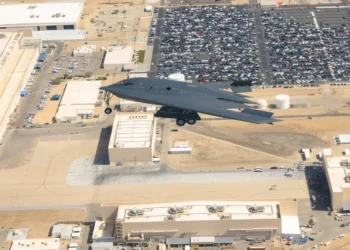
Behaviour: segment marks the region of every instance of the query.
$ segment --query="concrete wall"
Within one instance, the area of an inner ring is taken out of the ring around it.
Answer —
[[[30,48],[30,49],[19,50],[16,55],[17,59],[11,63],[15,65],[13,65],[9,68],[7,74],[11,77],[6,77],[7,84],[4,90],[0,99],[0,136],[5,132],[10,116],[15,109],[20,97],[19,92],[23,89],[27,82],[30,76],[32,70],[34,66],[39,55],[39,49]]]
[[[141,161],[152,161],[152,149],[153,148],[150,147],[146,148],[109,148],[108,150],[109,156],[109,160],[111,165],[116,165],[117,162]]]
[[[348,211],[350,211],[350,188],[342,188],[343,194],[343,198],[342,196],[343,202],[343,210]]]
[[[135,222],[131,223],[124,223],[124,233],[126,236],[129,232],[132,236],[136,236],[142,232],[146,238],[149,237],[182,237],[205,236],[234,236],[243,238],[247,236],[266,236],[276,234],[280,234],[281,231],[280,226],[280,219],[274,218],[276,219],[261,219],[239,220],[198,221],[171,221],[157,222],[139,223]],[[261,231],[263,230],[246,231],[243,229],[253,229],[256,228],[275,228],[278,230],[273,230]],[[160,232],[162,231],[168,231],[166,232]]]
[[[339,211],[342,210],[343,206],[343,193],[341,192],[331,192],[332,209],[335,211]]]

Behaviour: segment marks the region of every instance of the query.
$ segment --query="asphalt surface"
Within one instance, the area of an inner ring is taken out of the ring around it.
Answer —
[[[28,114],[37,112],[37,106],[40,101],[42,95],[44,94],[45,90],[49,85],[50,80],[52,76],[51,76],[49,68],[51,67],[53,62],[58,58],[62,51],[64,45],[63,42],[59,42],[55,41],[54,43],[58,46],[54,50],[53,55],[48,56],[46,61],[44,63],[40,75],[31,76],[34,78],[34,84],[32,85],[28,95],[26,97],[22,97],[19,104],[20,110],[16,112],[17,116],[15,127],[19,128],[25,124],[25,119]]]
[[[115,185],[122,184],[127,185],[144,184],[201,183],[232,182],[245,182],[271,180],[278,180],[285,179],[289,180],[298,179],[305,179],[305,174],[301,171],[294,171],[294,175],[290,177],[283,176],[286,169],[266,170],[262,172],[256,172],[244,170],[203,171],[187,171],[185,172],[174,169],[167,165],[154,165],[139,167],[138,166],[134,167],[116,168],[114,166],[104,165],[94,165],[95,156],[80,158],[72,162],[69,169],[66,180],[69,185]]]

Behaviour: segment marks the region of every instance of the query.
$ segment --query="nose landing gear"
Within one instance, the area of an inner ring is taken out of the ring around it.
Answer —
[[[107,107],[104,111],[104,113],[108,115],[112,113],[112,109],[110,108],[110,104],[109,104],[111,97],[112,99],[113,94],[107,92],[105,98],[105,100]]]
[[[104,110],[105,114],[111,114],[112,113],[112,109],[108,107]]]

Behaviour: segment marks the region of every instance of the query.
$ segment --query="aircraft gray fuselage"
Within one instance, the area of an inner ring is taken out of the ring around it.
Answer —
[[[112,93],[121,98],[135,101],[159,105],[164,105],[164,101],[171,95],[172,97],[177,96],[180,103],[183,98],[193,98],[192,101],[196,102],[197,98],[206,97],[214,97],[217,99],[222,99],[223,104],[228,101],[237,103],[234,108],[244,108],[248,106],[240,104],[249,103],[255,103],[240,96],[237,96],[232,93],[214,88],[205,84],[197,84],[177,81],[146,78],[131,78],[105,87],[101,87],[101,89]],[[229,89],[231,85],[227,84],[227,89]]]
[[[278,120],[272,118],[273,113],[253,109],[249,104],[257,104],[242,95],[222,90],[223,89],[231,89],[237,92],[251,92],[250,87],[244,87],[237,88],[228,83],[197,84],[178,81],[147,78],[130,78],[111,85],[100,88],[121,98],[151,104],[160,105],[163,107],[154,115],[158,117],[176,119],[177,125],[182,126],[186,123],[191,125],[195,124],[197,120],[200,120],[198,113],[202,113],[225,118],[260,124],[265,123],[272,123]],[[109,115],[112,111],[111,108],[106,108],[105,113]],[[240,113],[231,109],[242,110]]]

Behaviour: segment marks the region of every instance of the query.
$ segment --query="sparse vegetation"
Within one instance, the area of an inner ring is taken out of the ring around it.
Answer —
[[[145,54],[145,50],[139,50],[141,51],[137,51],[137,63],[143,63],[144,61]]]
[[[95,79],[97,80],[107,80],[107,77],[99,77],[97,78]]]
[[[62,81],[62,79],[61,78],[57,78],[53,80],[52,83],[53,85],[57,85],[61,83]]]
[[[84,76],[85,77],[87,78],[92,76],[93,73],[89,71],[87,71]]]

